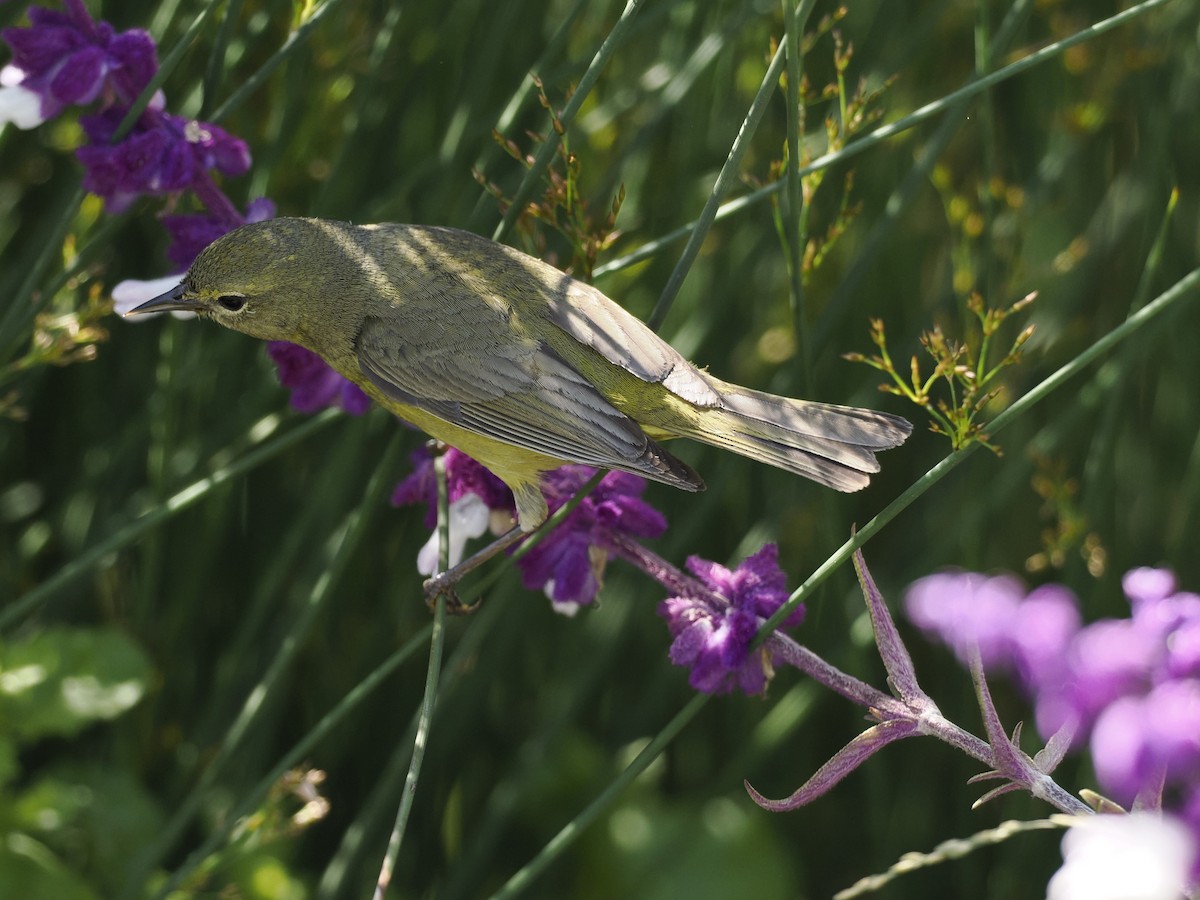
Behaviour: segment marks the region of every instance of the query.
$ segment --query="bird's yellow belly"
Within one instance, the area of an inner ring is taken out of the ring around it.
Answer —
[[[482,464],[514,489],[521,484],[537,484],[541,473],[563,465],[564,461],[459,427],[418,408],[400,404],[388,398],[368,383],[361,385],[374,401],[389,411],[423,431],[431,437],[456,448]]]

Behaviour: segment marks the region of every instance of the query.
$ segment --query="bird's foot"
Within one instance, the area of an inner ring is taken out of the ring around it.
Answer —
[[[465,576],[524,537],[526,533],[518,527],[514,527],[496,540],[445,572],[437,574],[426,580],[424,584],[424,593],[427,605],[432,609],[439,596],[444,596],[447,603],[447,611],[452,614],[468,614],[474,612],[479,604],[478,600],[469,604],[463,603],[457,595],[456,586]]]

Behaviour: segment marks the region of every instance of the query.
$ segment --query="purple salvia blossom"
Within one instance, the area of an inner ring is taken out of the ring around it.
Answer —
[[[923,578],[912,584],[905,597],[906,608],[911,621],[923,630],[936,635],[953,649],[961,662],[968,665],[976,649],[986,668],[1011,660],[1011,626],[1025,592],[1018,579],[1005,575],[991,577],[969,572],[943,572]]]
[[[1122,578],[1122,590],[1135,608],[1143,603],[1152,603],[1167,598],[1175,593],[1176,583],[1175,575],[1171,570],[1142,567],[1128,571]]]
[[[671,662],[691,669],[689,684],[703,693],[728,693],[736,687],[750,695],[762,694],[773,671],[771,653],[763,647],[751,654],[750,646],[762,623],[788,600],[786,576],[778,566],[778,552],[775,544],[767,544],[732,571],[718,564],[695,557],[688,558],[687,567],[707,589],[727,601],[728,606],[715,606],[710,598],[698,596],[673,596],[660,604],[659,611],[674,638],[670,651]],[[799,624],[805,614],[801,605],[783,623],[787,628]]]
[[[1174,574],[1167,570],[1143,568],[1129,571],[1121,582],[1131,606],[1131,617],[1080,624],[1077,600],[1063,587],[1049,586],[993,604],[991,612],[972,608],[979,595],[969,577],[959,574],[932,576],[911,586],[908,610],[918,622],[958,650],[982,634],[992,654],[991,665],[1014,666],[1035,703],[1038,727],[1044,736],[1061,732],[1076,744],[1088,744],[1100,787],[1120,803],[1149,807],[1183,808],[1197,838],[1200,834],[1200,710],[1200,596],[1177,590]],[[1004,606],[1010,610],[1005,618],[995,613]]]
[[[1131,620],[1103,620],[1089,624],[1073,638],[1067,650],[1063,669],[1054,676],[1034,685],[1039,731],[1047,735],[1070,723],[1083,730],[1090,728],[1099,712],[1124,695],[1143,692],[1151,685],[1153,672],[1161,660],[1165,649],[1160,638],[1135,627]]]
[[[748,646],[757,632],[758,621],[748,612],[731,606],[719,611],[694,598],[670,597],[659,606],[659,614],[665,618],[674,640],[668,653],[673,664],[690,668],[689,683],[696,691],[712,694],[730,693],[735,686],[749,696],[763,693],[772,669],[768,658],[751,659]]]
[[[1090,746],[1098,781],[1118,802],[1129,803],[1149,784],[1165,782],[1168,787],[1200,785],[1200,681],[1192,678],[1162,683],[1144,695],[1123,697],[1106,708],[1099,716],[1092,734]]]
[[[1183,622],[1170,633],[1165,664],[1165,674],[1171,678],[1200,678],[1200,616]]]
[[[607,561],[612,554],[608,536],[614,534],[643,538],[657,537],[667,529],[666,518],[641,498],[646,483],[642,478],[625,472],[609,472],[591,493],[518,562],[526,588],[544,590],[558,611],[571,615],[580,606],[592,603],[600,590]],[[594,468],[578,465],[567,465],[543,475],[543,489],[551,513],[563,506],[595,473]]]
[[[30,28],[6,28],[0,34],[13,50],[13,57],[6,69],[5,84],[37,96],[40,101],[40,122],[55,117],[68,105],[85,105],[103,97],[128,107],[147,85],[157,69],[156,47],[150,35],[143,30],[133,29],[119,34],[107,23],[92,20],[81,0],[66,0],[64,12],[35,7],[29,9]]]
[[[1072,591],[1058,585],[1044,585],[1031,592],[1018,607],[1009,637],[1012,659],[1023,684],[1029,689],[1038,684],[1048,683],[1061,677],[1065,651],[1072,639],[1080,629],[1081,623],[1078,600]]]
[[[474,459],[456,448],[450,447],[444,453],[448,493],[448,500],[452,504],[465,496],[472,495],[478,497],[489,510],[512,515],[515,511],[515,503],[510,489],[498,478]],[[436,526],[437,514],[436,510],[437,494],[433,457],[428,448],[423,446],[412,453],[413,472],[395,486],[391,499],[392,506],[413,505],[424,505],[426,509],[425,523],[430,529]]]
[[[209,180],[209,170],[215,170],[232,178],[244,174],[251,164],[247,144],[217,126],[154,110],[147,110],[127,136],[117,144],[110,143],[125,113],[118,107],[110,107],[95,115],[82,117],[81,123],[91,143],[77,150],[75,154],[85,169],[83,187],[105,200],[107,210],[114,213],[124,210],[141,194],[168,194],[196,188]]]
[[[488,470],[468,455],[454,448],[447,448],[444,453],[449,509],[449,563],[452,568],[461,561],[467,541],[480,536],[490,530],[499,533],[511,526],[515,512],[514,498],[508,487]],[[437,567],[440,549],[436,527],[437,513],[437,488],[433,457],[427,447],[421,447],[411,455],[414,471],[398,484],[392,494],[391,503],[396,506],[418,504],[426,507],[425,523],[433,532],[418,554],[417,567],[420,574],[433,575]]]
[[[968,665],[977,649],[983,665],[990,670],[1014,668],[1028,688],[1061,680],[1067,647],[1081,627],[1077,598],[1062,586],[1046,585],[1027,595],[1019,579],[1007,575],[987,576],[969,572],[943,572],[914,581],[904,598],[909,620],[951,647],[962,662]]]

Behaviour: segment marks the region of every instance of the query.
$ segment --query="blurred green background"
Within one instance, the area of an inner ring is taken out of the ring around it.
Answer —
[[[30,897],[150,896],[194,853],[179,896],[364,897],[371,891],[398,799],[427,666],[423,643],[355,711],[305,752],[292,780],[324,776],[312,823],[292,818],[305,803],[284,781],[216,850],[203,846],[257,781],[351,689],[429,622],[413,560],[427,536],[420,511],[386,503],[421,438],[381,413],[313,421],[291,411],[260,343],[205,325],[167,320],[133,326],[106,315],[94,360],[6,373],[7,415],[0,426],[0,604],[44,591],[34,606],[6,617],[0,652],[0,874]],[[1197,266],[1200,171],[1200,8],[1176,0],[828,170],[809,211],[810,235],[843,229],[807,278],[802,314],[812,336],[811,381],[796,347],[787,263],[769,198],[716,223],[661,331],[677,348],[721,377],[780,393],[886,409],[912,418],[918,428],[864,493],[847,497],[703,446],[671,448],[705,474],[708,493],[646,492],[673,524],[653,549],[680,566],[690,553],[732,564],[772,539],[793,586],[950,449],[917,409],[878,391],[879,375],[840,354],[871,351],[867,320],[879,316],[902,368],[935,322],[953,338],[972,336],[963,301],[975,290],[997,308],[1037,290],[1037,302],[1002,331],[1005,345],[1029,322],[1037,329],[988,414],[1003,408]],[[559,109],[624,6],[551,0],[401,4],[343,0],[221,124],[250,143],[253,172],[223,187],[239,204],[265,193],[283,214],[457,225],[490,235],[500,215],[471,168],[512,195],[524,171],[490,135],[517,96],[504,134],[528,151],[550,124],[525,76],[534,69]],[[770,797],[788,795],[863,727],[862,712],[784,670],[764,698],[718,697],[526,892],[526,897],[826,897],[911,852],[1049,808],[1013,794],[972,813],[974,763],[927,739],[890,747],[813,806],[784,816],[762,812],[745,797],[743,778]],[[493,892],[599,793],[692,696],[683,670],[670,667],[656,584],[614,563],[598,608],[564,619],[508,572],[476,615],[449,622],[449,668],[390,897],[479,897]],[[1137,565],[1171,565],[1185,588],[1198,589],[1200,313],[1193,295],[996,437],[1004,455],[978,452],[866,546],[871,571],[896,608],[907,583],[942,566],[1010,570],[1073,587],[1089,618],[1124,614],[1119,575]],[[623,185],[618,238],[601,265],[696,219],[783,33],[784,2],[656,0],[645,3],[568,133],[583,195],[601,218]],[[78,209],[61,250],[52,235],[79,185],[77,118],[71,112],[33,132],[0,132],[0,297],[11,297],[47,248],[56,260],[34,294],[40,310],[69,317],[123,279],[168,275],[160,202],[144,200],[115,220],[91,197]],[[844,89],[882,91],[872,105],[887,123],[1126,6],[1098,0],[854,2],[835,26],[851,56]],[[279,51],[307,5],[234,3],[235,26],[215,95],[200,92],[218,24],[209,24],[164,87],[173,112],[206,115]],[[1059,861],[1056,832],[1037,832],[898,879],[879,896],[1038,897]],[[852,571],[843,567],[819,589],[798,639],[837,665],[882,687],[883,677]],[[947,653],[912,640],[922,681],[952,719],[981,734],[970,682]],[[680,240],[596,283],[637,315],[648,316],[683,247]],[[194,0],[154,3],[88,4],[117,28],[147,27],[167,53],[202,6]],[[808,47],[806,149],[820,157],[839,101],[818,96],[836,77],[832,34]],[[786,143],[786,95],[777,89],[743,164],[738,197],[769,179]],[[265,448],[266,456],[176,515],[164,504],[183,488]],[[248,696],[264,704],[228,759],[217,755]],[[31,346],[29,322],[2,335],[7,367]],[[1002,680],[997,704],[1010,727],[1029,712]],[[1070,790],[1092,785],[1087,765],[1072,756],[1058,774]],[[188,796],[199,805],[172,841],[158,841]],[[252,692],[286,647],[296,651],[260,698]],[[565,265],[567,244],[547,230],[545,252]],[[1017,16],[1003,46],[986,53],[1008,13]],[[162,516],[153,528],[120,532],[145,514]],[[21,22],[22,4],[7,3],[0,23]],[[837,7],[818,1],[809,31]],[[221,766],[192,793],[215,756]]]

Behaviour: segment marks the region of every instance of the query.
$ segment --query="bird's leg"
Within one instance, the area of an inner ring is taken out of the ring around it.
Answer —
[[[427,603],[432,604],[440,594],[446,595],[452,606],[456,604],[460,611],[470,611],[473,607],[464,607],[454,594],[454,588],[462,578],[495,556],[509,548],[528,534],[517,525],[496,540],[445,572],[434,575],[424,583],[424,591]]]

